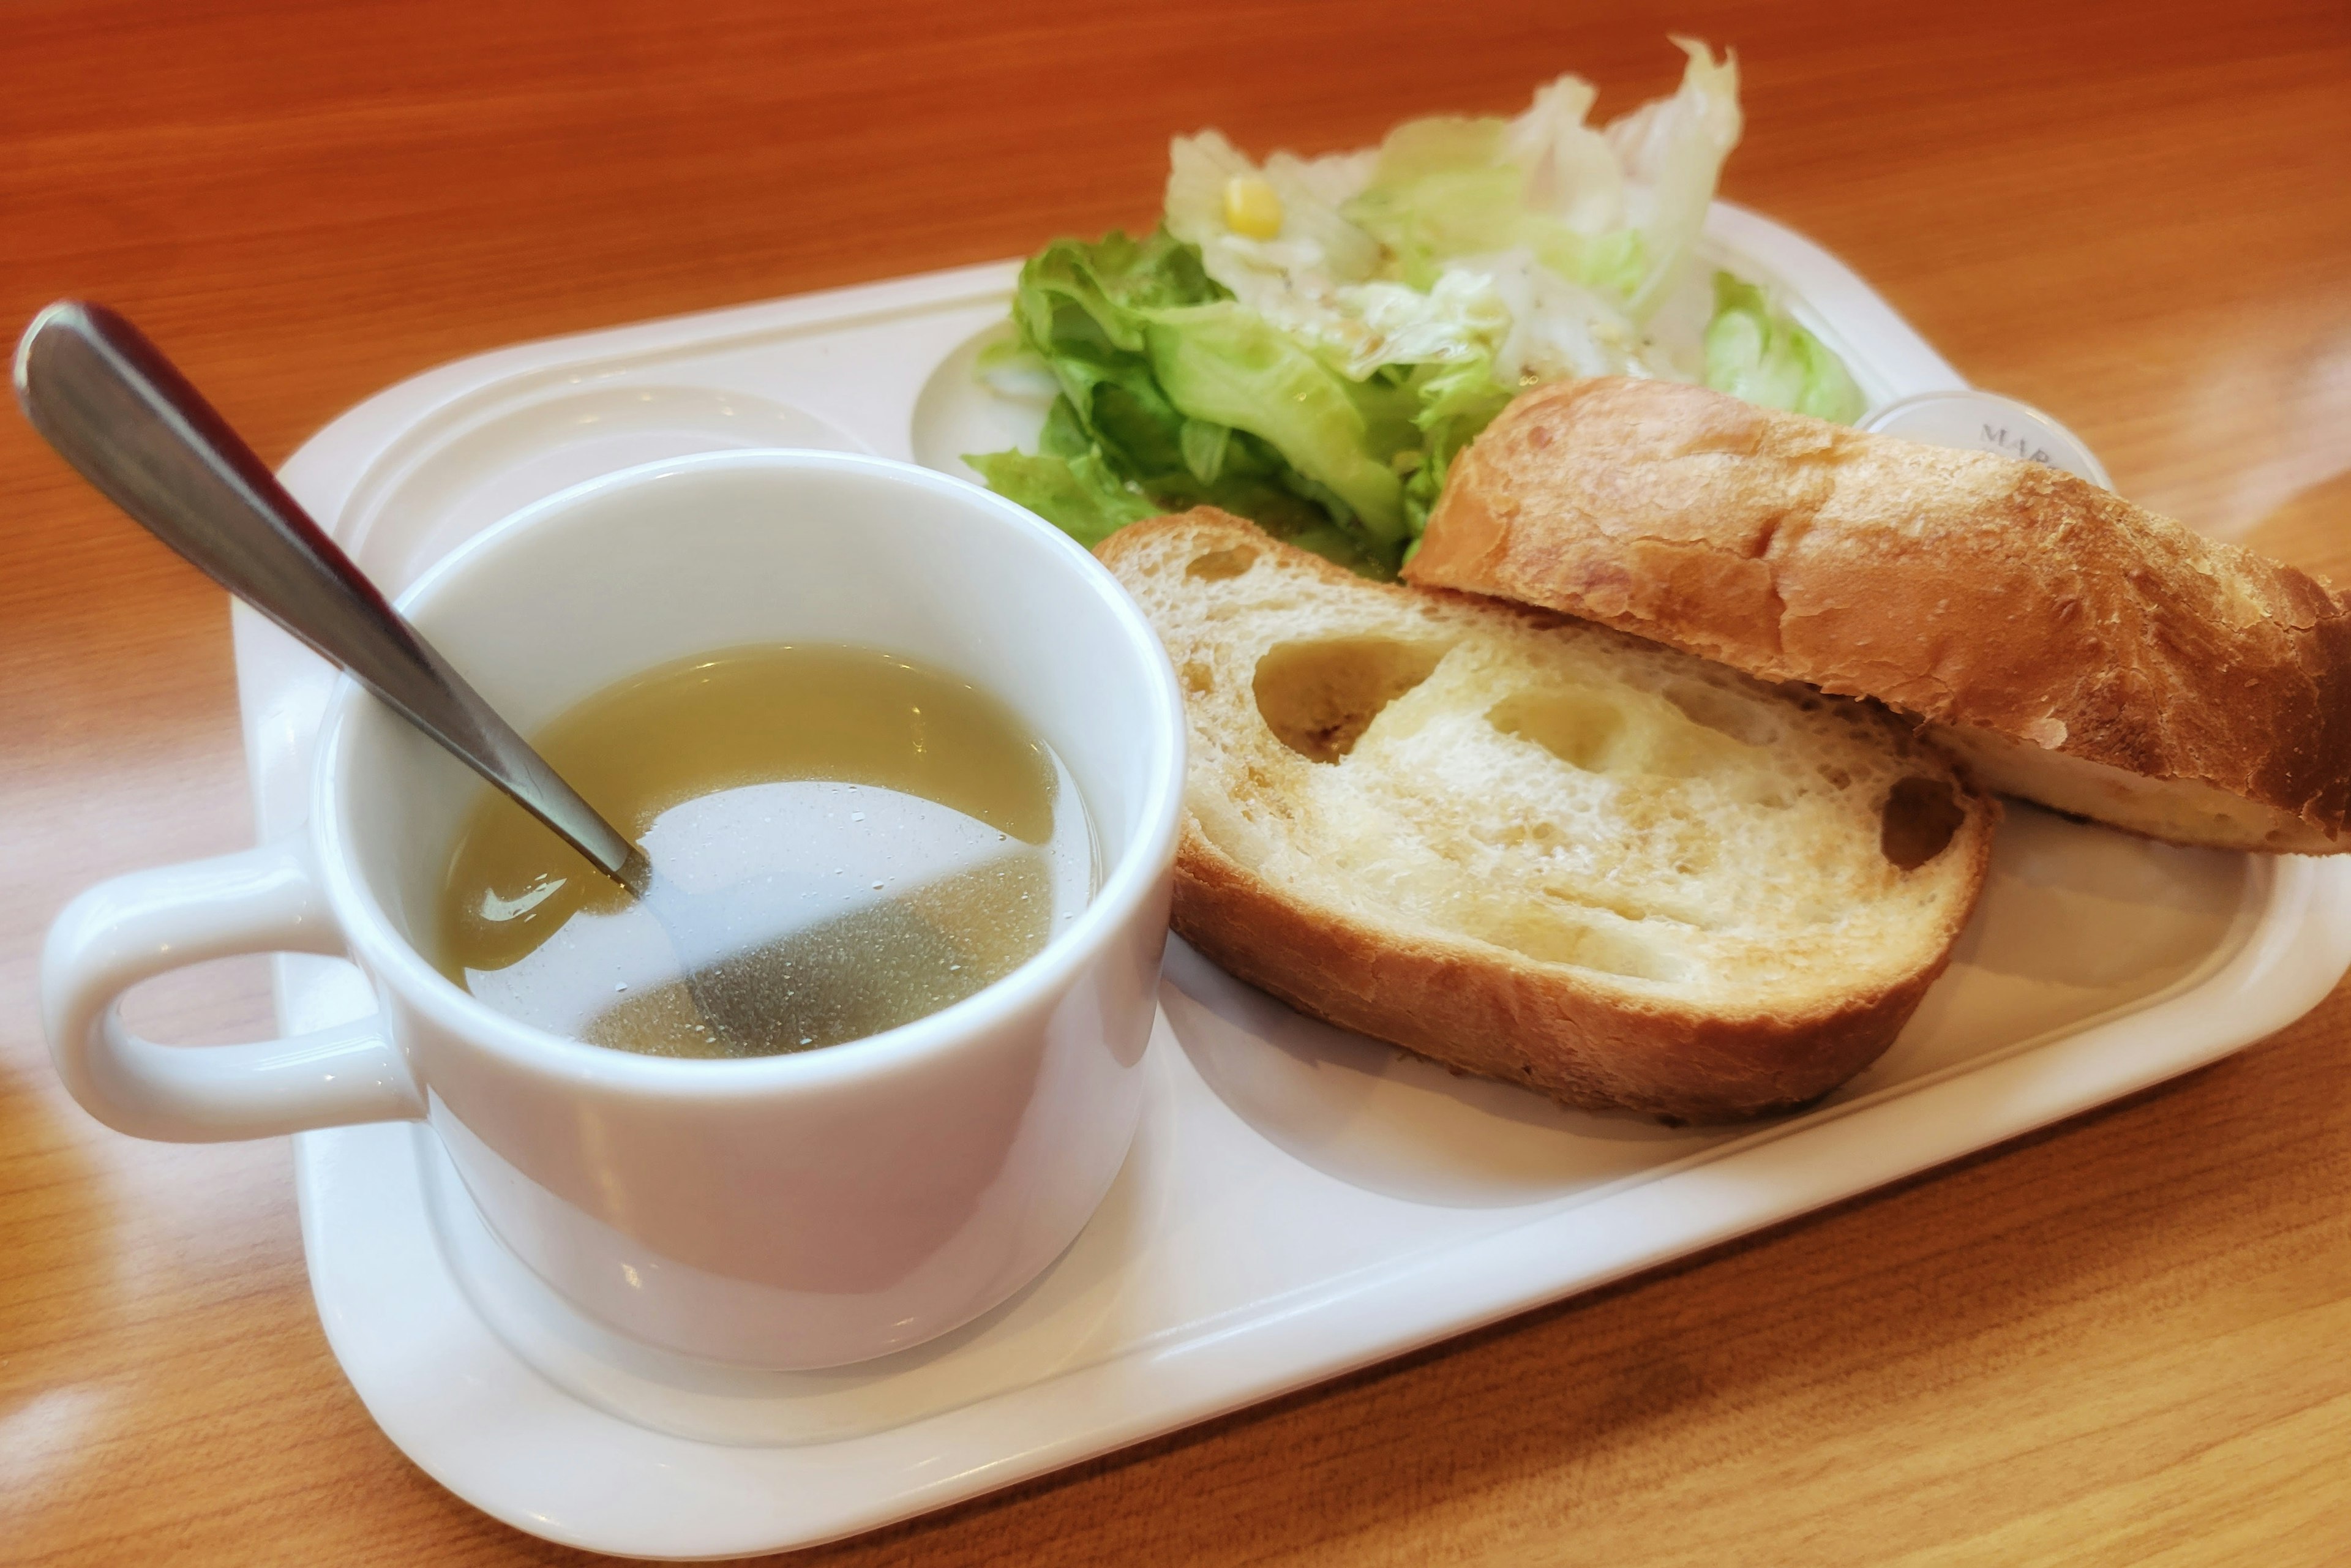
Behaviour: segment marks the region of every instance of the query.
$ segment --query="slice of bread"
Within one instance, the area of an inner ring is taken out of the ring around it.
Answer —
[[[1203,509],[1128,526],[1097,549],[1160,632],[1186,695],[1191,749],[1174,926],[1220,966],[1318,1017],[1465,1070],[1527,1084],[1573,1104],[1718,1122],[1792,1107],[1823,1094],[1881,1054],[1946,963],[1984,881],[1998,809],[1951,764],[1875,706],[1762,685],[1736,672],[1592,625],[1484,599],[1372,583],[1221,512]]]
[[[1520,395],[1456,464],[1406,577],[1414,582],[1490,594],[1583,616],[1772,678],[1876,699],[1919,718],[1990,787],[2172,842],[2317,853],[2351,852],[2351,615],[2326,587],[2298,570],[2197,534],[2055,468],[1878,436],[1676,383],[1600,379],[1543,386]]]

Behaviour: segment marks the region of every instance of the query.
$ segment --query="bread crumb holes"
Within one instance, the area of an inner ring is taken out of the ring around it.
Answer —
[[[1906,872],[1925,864],[1944,852],[1966,817],[1950,783],[1914,775],[1898,780],[1893,787],[1882,810],[1881,850],[1887,862]]]
[[[1690,721],[1746,746],[1762,747],[1780,740],[1782,728],[1759,707],[1719,688],[1698,682],[1675,682],[1665,688],[1662,695]]]
[[[1258,553],[1251,546],[1239,545],[1207,552],[1193,559],[1186,568],[1186,577],[1207,580],[1223,580],[1236,578],[1247,572],[1256,560]]]
[[[1448,645],[1371,636],[1355,636],[1277,643],[1256,664],[1252,687],[1260,716],[1276,738],[1290,750],[1317,763],[1335,763],[1351,752],[1380,711],[1426,680],[1442,658]]]
[[[1601,694],[1576,688],[1521,691],[1503,699],[1488,711],[1487,719],[1500,733],[1531,741],[1569,766],[1586,772],[1609,773],[1622,770],[1635,747],[1627,733],[1627,718],[1618,706]]]

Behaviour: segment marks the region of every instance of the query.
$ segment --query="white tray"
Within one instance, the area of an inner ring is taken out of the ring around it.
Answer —
[[[2001,833],[1989,894],[1949,971],[1885,1060],[1808,1113],[1727,1133],[1579,1114],[1311,1023],[1173,946],[1142,1133],[1103,1210],[1041,1281],[978,1323],[916,1352],[829,1374],[763,1375],[689,1363],[622,1342],[562,1307],[485,1231],[428,1132],[401,1124],[308,1134],[295,1142],[305,1245],[327,1336],[368,1409],[405,1453],[459,1496],[522,1530],[578,1546],[644,1556],[718,1557],[818,1542],[939,1506],[1419,1346],[1859,1192],[2189,1070],[2273,1031],[2319,1001],[2351,962],[2351,864],[2171,850],[2017,807]],[[286,467],[287,483],[381,580],[397,589],[457,541],[528,500],[611,468],[693,450],[779,444],[853,448],[940,464],[1019,438],[1033,420],[979,393],[967,372],[975,341],[1000,321],[1015,267],[1004,263],[527,346],[450,365],[384,392],[322,430]],[[1754,215],[1718,205],[1708,234],[1716,257],[1780,285],[1877,402],[1961,381],[1855,276],[1818,248]],[[310,742],[330,681],[318,660],[241,609],[235,628],[247,750],[262,832],[292,832],[304,814]],[[312,1030],[365,1010],[366,988],[348,964],[281,957],[278,1009],[287,1029]]]

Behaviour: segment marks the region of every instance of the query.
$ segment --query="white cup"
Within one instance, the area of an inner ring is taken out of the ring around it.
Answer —
[[[969,1322],[1034,1278],[1075,1238],[1116,1175],[1136,1127],[1167,909],[1185,758],[1182,702],[1155,634],[1112,578],[1071,540],[1018,507],[967,484],[902,464],[835,454],[766,451],[686,457],[599,478],[528,507],[457,549],[402,596],[402,608],[502,713],[527,734],[611,683],[665,662],[728,646],[793,640],[886,648],[965,676],[1008,703],[1060,754],[1084,797],[1105,871],[1097,894],[1069,928],[1014,974],[946,1009],[872,1038],[805,1054],[718,1061],[633,1056],[541,1032],[486,1009],[428,962],[441,883],[460,823],[486,786],[347,678],[322,723],[308,833],[237,855],[128,875],[87,891],[57,918],[44,956],[46,1019],[59,1075],[85,1109],[124,1133],[172,1140],[229,1139],[407,1117],[432,1124],[495,1234],[572,1303],[627,1333],[686,1354],[779,1369],[839,1364],[906,1347]],[[121,993],[152,975],[230,953],[348,952],[371,979],[378,1012],[344,1029],[247,1046],[172,1049],[131,1036],[117,1015]]]

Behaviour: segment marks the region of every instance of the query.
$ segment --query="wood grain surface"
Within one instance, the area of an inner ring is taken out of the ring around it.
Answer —
[[[1189,5],[1141,9],[882,0],[838,8],[757,4],[16,0],[0,9],[0,327],[69,292],[108,299],[143,322],[274,461],[351,402],[434,362],[519,340],[1019,253],[1054,234],[1150,221],[1169,133],[1215,123],[1255,149],[1353,145],[1409,112],[1513,110],[1538,78],[1576,68],[1619,110],[1674,80],[1668,27],[1738,47],[1750,121],[1725,189],[1845,256],[1971,379],[2051,409],[2086,436],[2135,499],[2351,581],[2351,15],[2341,3],[2231,5],[1528,4]],[[810,1556],[822,1563],[2314,1563],[2351,1560],[2351,1004],[2343,991],[2283,1034],[2183,1082],[1898,1188],[1380,1369]],[[69,894],[105,874],[249,842],[224,599],[78,485],[10,413],[0,423],[0,1562],[537,1564],[582,1559],[489,1521],[419,1473],[372,1426],[328,1353],[308,1292],[284,1142],[172,1148],[110,1134],[68,1102],[47,1068],[35,1000],[39,934]],[[166,1039],[232,1040],[267,1024],[260,967],[246,962],[150,987],[134,1015]]]

